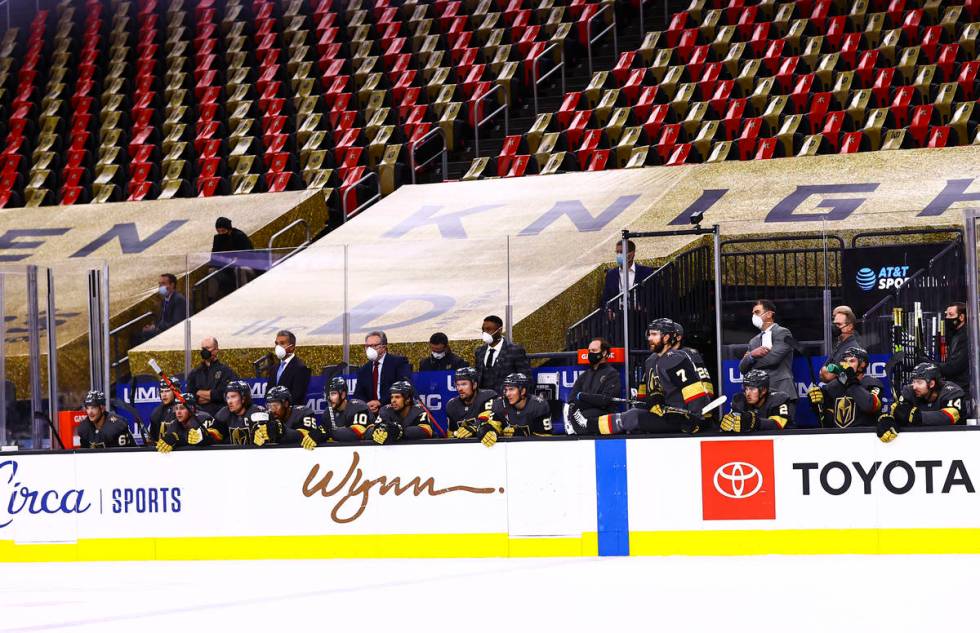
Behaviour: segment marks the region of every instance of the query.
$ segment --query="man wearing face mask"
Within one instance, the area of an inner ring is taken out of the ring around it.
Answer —
[[[821,382],[828,383],[837,378],[842,369],[843,354],[851,347],[864,348],[856,330],[856,317],[849,306],[839,306],[833,309],[832,318],[832,333],[835,342],[833,350],[827,360],[827,364],[819,370]]]
[[[751,324],[762,332],[752,338],[748,346],[748,350],[740,361],[739,368],[743,375],[754,369],[766,370],[769,374],[772,389],[787,394],[793,403],[799,398],[792,372],[793,349],[795,345],[791,331],[775,323],[776,310],[775,305],[769,300],[759,299],[753,307]]]
[[[287,330],[280,330],[276,335],[273,355],[278,360],[278,364],[270,368],[269,387],[280,386],[286,387],[289,391],[293,400],[291,404],[297,406],[306,405],[306,397],[311,375],[311,371],[299,357],[295,356],[296,338],[292,332]]]
[[[141,340],[145,341],[168,329],[174,325],[184,320],[186,316],[186,301],[183,295],[176,291],[177,279],[175,275],[167,273],[161,275],[159,279],[158,292],[161,299],[161,305],[160,312],[155,322],[144,326]]]
[[[213,417],[223,405],[226,389],[229,382],[238,378],[235,372],[229,367],[218,360],[219,349],[217,340],[213,337],[207,337],[202,340],[200,354],[202,361],[190,374],[187,379],[187,390],[195,396],[199,410],[204,412]]]
[[[396,381],[411,381],[411,366],[406,357],[387,353],[387,335],[382,331],[372,331],[365,338],[365,352],[368,362],[361,366],[358,371],[354,397],[366,402],[372,414],[376,415],[382,406],[390,402],[390,388]]]
[[[580,374],[573,385],[565,411],[566,433],[570,435],[582,434],[587,435],[594,435],[598,433],[598,420],[601,416],[616,413],[616,405],[610,400],[621,396],[622,388],[619,372],[608,363],[611,347],[604,338],[595,338],[590,343],[588,349],[589,368]]]
[[[937,364],[944,381],[956,384],[966,393],[970,393],[969,343],[966,325],[967,320],[966,307],[965,303],[957,302],[948,306],[945,313],[944,332],[947,348],[946,360]]]
[[[503,321],[497,315],[490,315],[484,319],[482,329],[482,337],[484,344],[475,350],[475,360],[474,367],[478,374],[478,382],[483,387],[502,394],[503,380],[507,375],[518,373],[528,376],[532,375],[530,365],[525,349],[521,346],[510,342],[503,337]]]
[[[440,331],[432,335],[429,340],[430,350],[430,355],[419,362],[419,371],[453,371],[467,366],[466,361],[453,353],[449,346],[448,336]]]
[[[621,309],[621,306],[609,306],[608,302],[621,292],[622,268],[625,263],[629,268],[628,279],[630,288],[638,284],[654,273],[654,269],[634,263],[636,252],[636,245],[631,239],[628,243],[628,255],[624,258],[622,251],[622,242],[617,240],[615,248],[617,266],[607,270],[601,302],[601,307],[606,308],[610,317],[615,315],[614,309]],[[635,304],[631,296],[631,304]]]

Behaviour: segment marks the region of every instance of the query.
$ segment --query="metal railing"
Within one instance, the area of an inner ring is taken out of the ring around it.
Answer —
[[[417,181],[417,172],[428,165],[441,156],[442,177],[442,181],[448,180],[448,140],[445,132],[441,127],[437,126],[432,129],[419,139],[409,141],[408,146],[409,163],[411,174],[411,183],[414,185]],[[441,150],[429,158],[420,163],[416,163],[416,150],[423,145],[436,136],[440,137],[442,141],[442,146]]]
[[[269,269],[273,268],[310,244],[312,240],[309,224],[305,219],[299,218],[275,233],[271,236],[268,243],[269,257]],[[305,232],[305,240],[294,248],[281,259],[274,262],[273,259],[275,254],[274,247],[274,243],[276,239],[298,225],[303,225]]]
[[[119,335],[132,326],[148,318],[153,316],[153,312],[148,311],[122,325],[110,330],[109,335],[112,341],[114,361],[111,362],[111,369],[115,369],[129,362],[128,354],[119,355]]]
[[[613,4],[605,4],[592,16],[586,21],[587,56],[589,77],[591,78],[593,73],[592,52],[592,47],[594,43],[611,30],[613,38],[614,57],[618,57],[618,40],[616,28],[616,18]],[[606,11],[610,11],[612,18],[611,23],[593,37],[592,33],[592,24],[595,19],[603,15]]]
[[[343,223],[355,216],[369,206],[381,199],[381,187],[380,180],[376,172],[370,171],[364,176],[347,187],[341,193],[341,199],[343,215]],[[348,196],[358,186],[374,178],[376,189],[376,193],[367,200],[352,210],[348,210]]]
[[[538,86],[558,70],[561,70],[561,93],[563,96],[566,92],[566,80],[565,67],[564,48],[558,43],[553,43],[543,50],[532,62],[532,85],[534,112],[536,117],[539,113],[538,90]],[[542,76],[538,77],[539,68],[541,59],[555,48],[558,48],[560,52],[560,62]]]
[[[491,89],[475,100],[474,107],[474,146],[476,159],[480,157],[479,140],[479,130],[482,125],[498,114],[503,110],[504,116],[504,128],[505,136],[509,134],[509,110],[510,100],[504,91],[506,97],[504,103],[498,108],[483,118],[479,120],[480,107],[484,101],[497,92],[503,90],[501,84],[495,84]]]

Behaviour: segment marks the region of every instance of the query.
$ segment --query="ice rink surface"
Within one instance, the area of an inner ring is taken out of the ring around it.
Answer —
[[[212,632],[216,633],[318,631],[555,631],[724,631],[829,631],[846,632],[968,630],[975,628],[976,605],[968,597],[976,583],[977,556],[773,556],[765,557],[383,560],[249,561],[0,564],[0,631]]]

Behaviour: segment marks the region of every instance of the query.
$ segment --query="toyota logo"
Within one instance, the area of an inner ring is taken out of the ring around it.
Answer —
[[[751,497],[759,491],[763,484],[763,476],[759,469],[751,463],[737,461],[739,462],[729,462],[716,469],[713,478],[713,485],[720,494],[728,498],[739,499]]]

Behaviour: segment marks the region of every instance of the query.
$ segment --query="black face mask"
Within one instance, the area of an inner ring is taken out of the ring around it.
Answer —
[[[945,332],[947,336],[951,335],[956,330],[959,323],[959,318],[944,318],[945,324]]]
[[[209,349],[203,348],[202,348],[200,352],[200,357],[201,355],[202,360],[207,361],[211,359],[213,355],[211,351]]]
[[[839,327],[835,324],[834,323],[831,327],[831,333],[834,338],[840,337],[842,333],[841,328]]]
[[[589,352],[588,355],[589,364],[594,365],[601,363],[605,358],[603,352]]]

